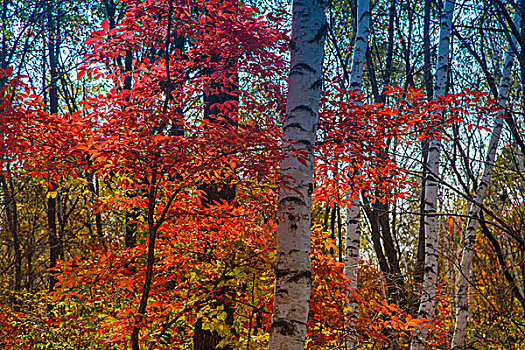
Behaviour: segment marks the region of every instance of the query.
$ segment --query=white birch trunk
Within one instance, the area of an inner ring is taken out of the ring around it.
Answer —
[[[366,57],[366,53],[370,28],[370,0],[357,0],[357,29],[350,75],[350,89],[353,89],[360,93],[363,79],[364,64]],[[357,290],[357,282],[359,255],[360,238],[361,234],[360,225],[360,201],[356,197],[352,202],[347,211],[345,250],[345,259],[344,272],[345,276],[349,281],[351,289]],[[358,345],[357,333],[349,327],[346,330],[345,344],[347,349],[355,349]],[[349,300],[347,316],[357,318],[359,314],[358,304],[354,299],[352,295],[348,295]]]
[[[344,272],[345,276],[349,282],[351,288],[355,290],[357,289],[359,254],[361,230],[360,229],[360,204],[358,199],[354,199],[347,211],[345,253],[345,259]],[[347,350],[356,349],[358,345],[358,339],[356,331],[351,327],[346,327],[345,344]],[[351,293],[348,297],[349,302],[347,306],[346,316],[350,318],[359,318],[359,305]]]
[[[498,112],[487,151],[484,170],[476,193],[469,214],[469,220],[466,231],[465,240],[458,276],[458,286],[456,294],[456,320],[451,349],[461,349],[464,347],[466,330],[468,322],[469,305],[468,298],[469,281],[471,274],[473,258],[475,251],[476,234],[477,230],[480,211],[489,187],[494,167],[496,155],[504,120],[505,110],[508,100],[508,92],[512,68],[514,59],[512,47],[516,47],[516,43],[513,36],[513,42],[507,50],[502,75],[498,92],[499,104],[503,109]],[[517,28],[520,28],[520,22],[519,11],[516,11],[516,15],[514,20]]]
[[[438,234],[437,215],[438,180],[440,175],[439,168],[441,145],[439,138],[435,138],[430,140],[428,148],[427,173],[426,185],[424,195],[425,204],[424,213],[425,243],[425,264],[424,275],[419,312],[419,317],[431,320],[433,316],[433,312],[435,304],[435,299],[438,263]],[[442,10],[440,24],[440,33],[436,71],[434,97],[445,96],[447,80],[449,69],[449,55],[453,13],[455,4],[455,0],[448,0],[444,2],[444,9]],[[411,342],[411,350],[421,350],[425,349],[428,330],[427,328],[421,328]]]
[[[366,53],[368,45],[368,40],[370,29],[370,0],[357,0],[357,16],[356,37],[352,59],[352,64],[350,74],[350,81],[349,88],[355,90],[360,94],[363,77],[364,65],[366,58]]]
[[[311,212],[311,197],[313,189],[313,149],[318,121],[318,117],[322,79],[324,48],[324,40],[327,27],[322,0],[294,0],[292,14],[291,63],[284,130],[284,142],[285,157],[281,162],[280,178],[290,183],[280,187],[278,210],[279,222],[277,226],[276,245],[275,292],[268,350],[304,350],[311,286],[310,240]]]

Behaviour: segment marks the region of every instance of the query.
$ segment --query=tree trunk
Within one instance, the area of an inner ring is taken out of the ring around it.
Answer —
[[[370,4],[369,0],[358,0],[357,5],[357,20],[356,37],[352,59],[352,63],[350,75],[350,81],[349,88],[355,90],[359,93],[361,93],[361,89],[364,71],[364,65],[366,58],[366,53],[368,45],[368,40],[370,29]]]
[[[201,204],[206,207],[211,207],[219,203],[225,202],[232,203],[236,196],[236,187],[229,179],[225,179],[223,183],[210,183],[201,185],[200,188],[205,194],[201,200]],[[211,90],[223,91],[218,93],[211,93],[204,96],[204,118],[218,125],[224,123],[218,116],[225,113],[221,113],[219,106],[229,101],[238,101],[238,97],[228,93],[228,87],[225,88],[212,83]],[[211,331],[203,328],[203,320],[200,318],[194,323],[193,350],[232,350],[231,346],[227,344],[221,347],[217,347],[224,338],[215,331]],[[234,295],[227,295],[233,293],[228,287],[221,289],[221,294],[217,299],[217,304],[211,306],[212,309],[222,305],[227,314],[225,321],[227,325],[232,326],[234,322],[234,308],[231,302],[235,297]],[[226,116],[224,117],[230,126],[235,126],[233,120]],[[230,86],[231,90],[236,88],[234,86]],[[227,300],[224,303],[221,299]]]
[[[420,213],[418,240],[418,245],[415,270],[414,273],[414,281],[416,284],[414,290],[418,290],[420,285],[423,281],[425,262],[425,227],[424,222],[425,216],[423,215],[425,206],[425,194],[427,171],[423,165],[421,188]],[[430,99],[433,95],[433,79],[431,69],[431,57],[430,34],[430,20],[431,0],[425,0],[424,22],[423,37],[423,45],[424,63],[423,68],[425,85],[427,97]],[[411,297],[410,313],[416,312],[419,307],[419,297],[417,292]],[[428,161],[428,142],[424,141],[422,144],[422,156],[424,166]]]
[[[429,98],[433,96],[433,82],[431,68],[431,55],[432,55],[430,43],[430,20],[431,4],[432,0],[425,0],[424,18],[423,39],[423,51],[424,59],[423,70],[425,85],[426,93]]]
[[[368,44],[368,39],[370,28],[370,4],[369,0],[357,0],[357,18],[356,39],[353,53],[349,87],[360,93],[362,84],[364,66]],[[344,273],[350,284],[350,287],[356,290],[357,286],[360,238],[361,234],[360,225],[361,220],[360,215],[360,202],[358,198],[354,198],[347,210],[346,235],[345,258]],[[347,349],[354,349],[358,344],[358,340],[354,330],[346,329],[347,334],[345,345]],[[354,299],[352,295],[349,295],[349,310],[347,316],[355,318],[359,316],[358,304]]]
[[[357,289],[358,266],[359,260],[359,252],[361,231],[360,224],[360,206],[358,200],[354,200],[351,207],[347,210],[346,233],[345,259],[344,272],[345,276],[348,280],[351,287]],[[351,309],[351,316],[357,318],[359,315],[357,302],[355,301],[353,297],[349,296],[350,303],[348,305]]]
[[[13,298],[14,311],[20,311],[18,300],[18,294],[21,290],[22,272],[22,259],[18,226],[18,219],[17,206],[14,187],[12,179],[7,180],[3,174],[0,176],[0,180],[4,194],[4,206],[6,213],[8,228],[12,238],[14,253],[14,279],[13,290],[15,294]]]
[[[465,235],[465,242],[458,274],[458,286],[456,294],[456,309],[455,311],[456,319],[455,327],[451,349],[463,349],[465,342],[465,334],[467,326],[469,308],[468,301],[468,290],[473,258],[475,251],[476,234],[480,216],[481,206],[486,196],[493,172],[497,150],[504,121],[505,114],[505,110],[508,100],[508,92],[512,68],[514,61],[514,52],[515,42],[510,44],[506,54],[502,75],[498,92],[499,104],[502,109],[498,113],[491,136],[486,156],[484,170],[477,189],[470,211],[468,224]],[[519,15],[520,11],[516,11],[515,25],[519,29],[521,20]]]
[[[228,102],[234,102],[232,106],[238,106],[239,98],[235,91],[238,87],[234,84],[221,84],[214,82],[208,86],[208,92],[203,95],[204,111],[204,119],[210,122],[210,127],[214,128],[215,124],[218,128],[229,127],[235,128],[238,123],[230,116],[237,112],[236,107],[223,109],[219,106],[224,106]],[[225,178],[221,181],[202,184],[199,189],[203,191],[204,195],[200,203],[205,207],[209,208],[224,202],[231,204],[237,196],[237,189],[231,178]],[[219,348],[219,343],[225,338],[216,331],[211,331],[203,326],[203,318],[198,318],[194,325],[193,350],[232,350],[231,344],[225,344]],[[227,286],[223,286],[217,296],[217,302],[206,305],[211,309],[216,309],[221,305],[227,314],[224,323],[235,333],[233,328],[234,320],[234,307],[235,291]],[[236,71],[225,73],[228,77],[238,81],[238,75]],[[179,44],[184,42],[178,39]],[[175,127],[172,131],[177,132]],[[179,48],[181,52],[183,48]]]
[[[324,51],[324,41],[327,25],[324,10],[324,2],[320,0],[293,0],[291,47],[291,67],[289,75],[289,86],[284,124],[284,143],[285,157],[281,162],[280,179],[291,182],[282,185],[279,192],[277,233],[276,242],[275,293],[269,343],[269,350],[304,350],[310,297],[311,279],[310,246],[311,206],[311,197],[313,190],[313,149],[318,122]]]
[[[438,237],[437,208],[439,169],[441,143],[439,138],[435,137],[428,142],[428,161],[425,165],[427,173],[425,192],[424,196],[425,200],[424,218],[425,236],[425,266],[419,311],[419,316],[430,320],[432,319],[435,302],[438,262],[438,245],[439,241]],[[440,33],[436,71],[434,97],[438,97],[445,96],[449,69],[449,57],[452,23],[452,18],[455,4],[455,0],[449,0],[444,2],[444,7],[441,12],[440,29]],[[411,342],[411,350],[420,350],[425,348],[427,334],[429,328],[421,328]]]
[[[49,104],[51,114],[55,114],[58,113],[58,99],[57,76],[58,49],[55,38],[56,34],[55,21],[53,17],[53,2],[49,1],[47,4],[47,22],[49,39],[48,46],[49,53],[50,73]],[[49,251],[49,256],[50,260],[49,265],[50,269],[49,286],[49,290],[52,291],[56,283],[53,270],[60,255],[60,243],[57,235],[56,214],[56,197],[52,195],[47,200],[48,237]],[[53,191],[55,191],[57,186],[53,182]]]

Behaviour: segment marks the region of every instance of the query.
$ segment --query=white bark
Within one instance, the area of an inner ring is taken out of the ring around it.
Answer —
[[[419,317],[431,320],[433,316],[433,312],[435,303],[435,298],[438,263],[438,242],[437,207],[439,168],[441,145],[439,138],[433,138],[429,143],[428,149],[427,174],[426,185],[424,195],[425,202],[424,215],[425,241],[425,266],[423,284],[419,312]],[[440,33],[436,71],[434,97],[445,96],[447,80],[449,69],[449,55],[453,13],[455,4],[455,0],[446,0],[441,14],[440,27]],[[425,349],[428,330],[427,328],[421,328],[411,342],[411,350],[420,350]]]
[[[311,199],[313,188],[313,148],[318,121],[323,64],[325,34],[327,27],[322,0],[294,0],[292,13],[291,62],[285,121],[284,120],[285,156],[281,163],[281,179],[289,181],[287,185],[281,186],[279,194],[278,215],[279,219],[276,238],[276,273],[275,293],[269,343],[269,350],[304,350],[310,297],[311,279],[310,249]]]
[[[469,220],[466,231],[463,251],[458,276],[458,286],[456,294],[456,320],[451,349],[462,349],[464,346],[469,310],[468,297],[469,281],[471,274],[473,258],[475,251],[476,234],[477,230],[480,211],[489,187],[494,167],[496,155],[504,120],[505,110],[508,100],[508,92],[512,68],[514,59],[512,47],[516,47],[515,39],[513,38],[514,43],[510,44],[506,54],[502,75],[498,92],[499,104],[502,109],[498,112],[493,129],[486,156],[483,173],[469,213]],[[520,22],[519,11],[516,11],[516,15],[514,20],[517,28],[520,28]]]
[[[350,88],[361,92],[362,81],[370,28],[370,5],[369,0],[357,0],[357,26],[356,39],[354,47],[350,77]],[[359,199],[354,199],[348,208],[347,213],[346,229],[344,274],[349,281],[351,289],[357,290],[357,280],[359,256],[360,237],[361,233],[360,228],[360,204]],[[346,330],[346,339],[345,344],[347,349],[355,349],[358,345],[357,333],[349,327]],[[354,299],[352,295],[348,295],[349,300],[347,316],[357,318],[359,314],[358,304]]]
[[[345,252],[345,259],[344,272],[345,276],[349,282],[351,288],[355,289],[356,291],[357,287],[360,240],[361,233],[360,226],[360,204],[358,199],[354,199],[350,207],[347,212]],[[350,327],[346,327],[346,334],[345,339],[346,349],[350,350],[357,348],[358,340],[356,331]],[[359,318],[359,307],[357,302],[351,293],[348,297],[349,302],[347,306],[346,316],[350,318]]]
[[[365,59],[366,59],[366,53],[368,45],[368,40],[370,28],[370,0],[357,0],[357,16],[356,37],[352,59],[352,63],[350,75],[350,82],[349,87],[360,93],[362,84]]]

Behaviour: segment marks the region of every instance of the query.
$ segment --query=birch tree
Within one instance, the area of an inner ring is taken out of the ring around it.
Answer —
[[[321,92],[325,34],[327,29],[323,0],[294,0],[292,12],[291,61],[289,76],[289,84],[284,125],[284,144],[285,156],[281,163],[280,178],[287,182],[282,185],[279,193],[278,212],[279,222],[277,226],[276,246],[275,293],[269,343],[269,350],[304,349],[309,306],[311,283],[310,240],[311,212],[311,197],[313,190],[313,146],[315,141]]]
[[[438,263],[438,249],[437,204],[439,172],[439,165],[441,149],[441,140],[435,135],[428,143],[428,161],[425,165],[427,172],[426,185],[424,194],[425,202],[424,216],[425,238],[425,266],[423,284],[421,295],[421,301],[419,309],[419,316],[430,320],[434,311]],[[438,98],[446,95],[446,87],[449,68],[449,56],[453,13],[455,4],[455,0],[447,0],[444,4],[441,14],[440,25],[440,32],[435,81],[434,97]],[[414,337],[411,343],[411,350],[420,350],[425,348],[427,334],[429,328],[421,328],[416,337]]]
[[[360,92],[362,86],[364,62],[365,62],[370,28],[370,7],[369,0],[359,0],[357,3],[357,26],[356,39],[352,59],[352,63],[350,75],[350,89],[354,89]],[[361,234],[360,223],[360,203],[358,198],[354,198],[350,206],[347,211],[346,232],[344,273],[350,284],[353,289],[357,289],[357,285],[359,254],[360,238]],[[347,316],[359,317],[358,303],[349,295],[349,310]],[[357,345],[357,340],[354,333],[346,339],[346,347],[353,350]]]
[[[458,274],[458,285],[456,295],[455,326],[451,348],[454,349],[461,349],[464,347],[469,309],[469,299],[468,292],[474,254],[475,250],[476,234],[480,217],[480,212],[490,184],[495,162],[496,154],[503,126],[508,99],[508,93],[512,68],[513,67],[516,42],[515,36],[510,36],[511,41],[506,53],[502,74],[498,91],[498,103],[501,108],[495,120],[494,125],[485,159],[484,169],[470,209],[468,225],[466,229],[464,247],[461,258]],[[521,12],[517,9],[514,21],[516,28],[520,28],[521,19],[519,13]]]

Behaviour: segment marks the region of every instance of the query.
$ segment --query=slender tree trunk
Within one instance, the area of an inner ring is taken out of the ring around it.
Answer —
[[[22,274],[22,259],[18,226],[18,216],[14,185],[13,184],[12,178],[8,179],[2,174],[0,177],[1,186],[4,193],[4,207],[6,212],[8,228],[12,238],[14,254],[14,279],[13,290],[15,293],[13,301],[15,311],[19,311],[18,294],[21,290]]]
[[[469,310],[468,297],[469,281],[471,274],[473,257],[475,252],[475,248],[476,234],[480,217],[480,211],[488,190],[494,168],[496,154],[504,121],[505,114],[505,110],[508,100],[508,94],[510,79],[515,53],[512,47],[515,47],[515,43],[509,45],[506,55],[502,75],[498,92],[499,104],[502,109],[498,113],[491,136],[485,160],[484,170],[477,189],[469,214],[469,220],[465,235],[465,241],[458,276],[458,286],[456,294],[456,322],[451,349],[463,349],[465,342],[465,334],[468,322],[468,316]],[[516,11],[515,25],[519,29],[521,20],[519,15],[520,11]]]
[[[58,229],[59,251],[59,256],[61,260],[65,260],[65,253],[64,244],[65,236],[64,238],[65,232],[65,225],[66,223],[64,219],[64,211],[61,192],[60,189],[57,193],[56,202],[56,209],[58,224]]]
[[[155,243],[158,230],[158,223],[155,223],[155,214],[156,200],[155,187],[160,183],[161,179],[157,177],[156,169],[154,169],[151,179],[150,188],[148,192],[147,220],[148,226],[148,244],[146,270],[142,293],[138,309],[135,318],[135,324],[130,335],[133,350],[139,350],[140,348],[139,341],[140,325],[146,314],[148,300],[154,273],[153,269],[155,257]]]
[[[364,66],[368,44],[368,39],[370,28],[370,4],[369,0],[357,0],[357,22],[356,39],[353,53],[349,87],[361,93]],[[357,282],[359,255],[359,251],[361,231],[360,226],[361,221],[360,214],[360,202],[358,198],[353,198],[351,205],[347,210],[345,258],[344,273],[350,284],[351,288],[357,291]],[[357,347],[358,341],[355,331],[351,329],[346,329],[347,335],[345,344],[348,349],[353,349]],[[358,304],[351,294],[349,297],[349,310],[347,316],[357,318],[359,314]]]
[[[155,243],[160,226],[166,220],[166,216],[170,207],[178,193],[178,190],[172,193],[167,201],[161,214],[156,218],[155,212],[157,196],[157,188],[162,181],[163,174],[158,172],[158,165],[159,159],[157,154],[151,166],[152,173],[149,190],[147,196],[148,201],[147,212],[148,236],[148,247],[145,278],[142,290],[142,294],[136,316],[136,321],[131,334],[132,350],[140,350],[140,325],[146,314],[149,295],[154,275],[155,253]],[[170,55],[170,51],[172,39],[172,18],[174,10],[173,5],[173,0],[168,0],[167,26],[166,30],[164,58],[166,63],[166,73],[165,99],[161,110],[161,114],[166,115],[168,112],[169,101],[172,93],[171,86]],[[126,53],[126,70],[128,66],[128,51]],[[159,132],[163,132],[164,127],[160,126]]]
[[[426,165],[427,176],[425,186],[425,207],[424,212],[425,242],[425,266],[421,299],[419,309],[419,316],[427,319],[432,320],[435,302],[438,262],[438,229],[437,214],[438,180],[440,175],[439,168],[441,145],[440,139],[436,137],[429,141],[428,148],[428,161]],[[434,97],[438,97],[445,96],[449,69],[449,58],[453,11],[454,13],[455,0],[446,0],[441,13],[440,28],[440,35],[436,71]],[[425,348],[428,328],[421,328],[418,333],[413,339],[411,343],[411,350],[420,350]]]
[[[432,0],[424,0],[425,7],[424,11],[423,38],[423,50],[424,62],[423,69],[425,85],[426,93],[429,98],[433,96],[433,82],[431,68],[431,55],[432,55],[430,43],[430,24],[431,4]]]
[[[324,51],[324,42],[327,26],[324,10],[324,2],[320,0],[293,0],[291,47],[291,67],[289,75],[289,88],[287,98],[286,114],[284,123],[285,157],[281,163],[280,178],[291,183],[282,185],[279,193],[277,234],[276,241],[275,293],[268,350],[304,350],[310,297],[311,281],[310,242],[311,210],[311,197],[313,190],[313,149],[318,122]]]
[[[136,246],[137,238],[137,230],[138,226],[136,222],[140,215],[138,208],[133,208],[125,213],[125,220],[124,224],[125,228],[124,239],[125,248],[132,248]],[[113,0],[104,0],[104,5],[110,29],[115,28],[116,24],[117,15],[116,11],[117,7]],[[92,193],[98,198],[99,192],[99,188],[98,179],[95,174],[90,174],[89,179],[89,187]],[[97,234],[97,238],[102,242],[104,242],[101,213],[97,212],[95,215],[95,219]],[[133,55],[132,50],[128,49],[127,48],[124,59],[124,66],[123,68],[125,72],[131,72]],[[130,74],[126,74],[124,80],[124,90],[131,90],[132,86],[132,78]],[[129,194],[130,198],[138,194]],[[121,61],[119,57],[119,65]]]
[[[58,113],[57,62],[58,60],[58,52],[55,39],[56,33],[55,22],[53,14],[53,1],[48,1],[47,6],[48,44],[50,71],[49,105],[51,114]],[[56,283],[53,270],[60,255],[60,243],[57,235],[56,214],[56,196],[50,196],[47,200],[48,238],[50,263],[49,264],[51,270],[49,280],[49,290],[52,291]],[[56,190],[56,184],[53,183],[53,191]]]
[[[382,204],[377,200],[374,204],[368,203],[364,207],[366,215],[371,223],[373,241],[375,250],[381,267],[386,267],[382,271],[386,278],[388,286],[388,300],[393,303],[403,306],[406,302],[406,290],[403,277],[401,273],[399,259],[399,250],[396,243],[395,238],[391,233],[396,230],[391,229],[390,216],[391,209],[389,203]],[[388,43],[384,68],[383,79],[383,86],[389,86],[391,77],[393,58],[394,24],[396,12],[396,1],[391,1],[390,5],[389,16]],[[381,93],[377,82],[371,50],[369,49],[366,56],[367,64],[367,71],[376,104],[385,104],[387,95],[383,93]],[[386,146],[381,148],[377,154],[379,158],[386,159],[389,157],[388,153],[391,139],[389,139]],[[394,349],[397,345],[397,337],[391,337],[391,340],[394,344]],[[377,192],[379,196],[385,193]]]
[[[368,40],[370,29],[370,0],[357,0],[357,20],[356,37],[352,59],[352,63],[350,75],[350,81],[349,88],[355,90],[359,93],[361,93],[361,89],[364,71],[364,66],[366,58],[366,53],[368,45]]]
[[[339,262],[343,262],[343,242],[342,229],[341,210],[340,206],[337,206],[337,221],[338,241],[338,257],[337,261]]]
[[[5,29],[2,33],[2,41],[0,51],[0,68],[6,69],[8,64],[7,53],[7,40],[6,36],[7,32]],[[7,19],[7,11],[9,0],[3,0],[2,5],[2,11],[1,15],[2,25],[4,28],[8,28]],[[2,77],[4,78],[0,78],[0,89],[5,85],[6,77]]]
[[[425,194],[427,171],[425,166],[423,166],[421,185],[421,193],[419,210],[420,214],[416,263],[414,274],[414,279],[415,285],[413,289],[414,291],[411,296],[410,308],[409,313],[413,314],[418,311],[420,301],[419,294],[420,285],[423,281],[425,262],[425,216],[423,215],[425,207]],[[424,60],[423,69],[426,92],[428,99],[432,98],[433,94],[433,78],[431,70],[431,60],[430,31],[430,26],[431,0],[425,0],[423,35],[423,50]],[[422,148],[422,155],[423,165],[428,164],[428,142],[424,141],[421,146]]]
[[[513,268],[514,276],[509,272],[509,267],[505,258],[505,254],[498,240],[490,231],[485,220],[482,212],[480,212],[479,223],[481,227],[482,231],[487,238],[491,244],[496,254],[496,256],[506,280],[510,284],[510,288],[514,297],[518,300],[521,305],[522,309],[525,310],[525,298],[521,286],[519,277],[515,268],[514,262],[512,260],[511,263]],[[512,257],[512,254],[509,255]]]
[[[60,246],[57,234],[56,225],[56,198],[49,197],[47,201],[47,211],[48,233],[49,255],[50,261],[49,265],[50,269],[49,284],[49,291],[53,291],[56,283],[56,280],[54,276],[54,268],[60,255]]]
[[[348,280],[351,287],[355,290],[357,290],[359,254],[361,231],[360,218],[360,204],[358,200],[354,200],[351,207],[347,210],[346,233],[345,260],[344,271],[345,276]],[[352,295],[349,295],[349,312],[346,316],[357,318],[359,315],[358,303]],[[349,340],[346,345],[348,349],[352,349],[358,342]],[[349,333],[352,330],[348,330]]]
[[[137,238],[136,236],[137,230],[137,225],[136,221],[139,216],[138,209],[132,209],[125,213],[125,248],[132,248],[136,246],[136,242]]]
[[[104,240],[103,229],[102,221],[102,217],[100,212],[95,213],[95,219],[97,235],[98,239],[102,241]],[[95,176],[95,194],[98,198],[99,194],[99,182],[98,177]]]

